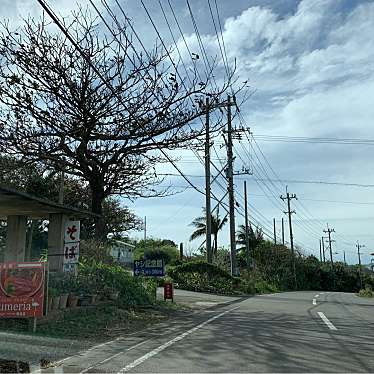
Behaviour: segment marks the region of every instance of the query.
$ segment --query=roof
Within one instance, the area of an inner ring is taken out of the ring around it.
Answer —
[[[125,246],[126,248],[126,246],[131,248],[135,248],[135,245],[133,245],[129,243],[123,241],[117,240],[113,240],[114,243],[118,245]]]
[[[82,218],[90,216],[98,216],[91,212],[67,206],[68,205],[59,204],[49,200],[36,197],[24,192],[18,191],[8,187],[0,185],[0,219],[5,219],[11,215],[23,215],[33,219],[48,219],[51,213],[61,213],[76,217],[77,218]]]

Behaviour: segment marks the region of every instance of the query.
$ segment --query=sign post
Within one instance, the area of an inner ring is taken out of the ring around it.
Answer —
[[[158,260],[138,260],[134,261],[134,276],[158,277],[162,277],[165,276],[165,269],[164,260],[160,259]]]
[[[165,264],[163,259],[153,260],[148,259],[144,259],[142,260],[138,260],[134,261],[134,276],[136,277],[140,276],[149,277],[161,277],[165,276]],[[155,301],[157,298],[157,286],[155,289]]]
[[[44,308],[45,284],[45,273],[46,263],[42,262],[25,262],[21,263],[11,262],[0,264],[0,318],[33,318],[42,317]]]
[[[174,294],[174,290],[173,285],[171,282],[168,282],[164,284],[164,301],[171,299],[173,303],[174,302],[173,298]]]

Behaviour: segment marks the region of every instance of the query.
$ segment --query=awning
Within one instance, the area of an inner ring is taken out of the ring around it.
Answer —
[[[57,203],[49,200],[36,197],[24,192],[21,192],[5,186],[0,185],[0,219],[6,220],[7,216],[14,215],[21,215],[29,217],[31,219],[48,219],[50,214],[57,213],[61,213],[79,218],[91,217],[98,216],[91,212],[82,210]]]

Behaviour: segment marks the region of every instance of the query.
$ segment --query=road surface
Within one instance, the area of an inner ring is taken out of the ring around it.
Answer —
[[[374,372],[374,301],[357,297],[353,294],[328,292],[289,292],[252,297],[245,300],[238,299],[203,310],[199,309],[192,311],[188,316],[155,326],[148,330],[98,346],[58,363],[57,372],[74,372],[78,373],[103,372],[125,373],[130,372],[195,372]],[[42,372],[53,372],[52,368]]]

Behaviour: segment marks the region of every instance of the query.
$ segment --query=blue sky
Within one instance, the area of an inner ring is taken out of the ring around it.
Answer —
[[[255,92],[242,109],[242,116],[254,135],[269,135],[374,139],[372,124],[374,116],[373,98],[374,94],[374,5],[373,1],[333,0],[227,1],[217,0],[223,29],[223,35],[230,65],[237,64],[237,74],[242,81],[248,79]],[[372,211],[374,200],[372,188],[316,184],[288,183],[288,190],[297,194],[299,200],[293,204],[296,211],[294,229],[295,240],[304,246],[306,252],[318,254],[318,240],[327,222],[336,230],[334,249],[337,253],[336,258],[341,260],[344,249],[349,262],[358,262],[354,244],[357,239],[367,245],[362,261],[368,264],[370,248],[374,250],[374,215]],[[374,184],[373,161],[373,146],[300,143],[262,142],[259,137],[257,143],[278,176],[266,167],[271,179],[332,181],[348,183]],[[147,216],[149,236],[170,238],[192,249],[197,247],[201,242],[187,242],[192,229],[188,224],[199,214],[205,197],[188,188],[180,177],[170,177],[162,184],[173,184],[181,192],[171,197],[160,199],[140,199],[134,202],[125,202],[141,216]],[[247,142],[235,145],[238,155],[235,168],[240,169],[243,163],[239,155],[254,168],[254,175],[247,177],[251,217],[261,222],[270,231],[273,217],[279,222],[282,216],[282,202],[278,197],[285,189],[285,183],[273,182],[262,183],[255,180],[264,178],[261,165],[266,165],[257,146],[252,143],[261,164]],[[190,0],[202,39],[209,55],[220,57],[217,41],[206,0]],[[121,2],[147,46],[151,46],[156,38],[139,0],[125,1]],[[0,13],[9,17],[15,26],[26,14],[39,15],[40,11],[33,0],[1,0]],[[171,0],[190,48],[194,51],[199,51],[185,0]],[[203,186],[203,167],[189,149],[177,153],[182,156],[178,164],[197,186]],[[145,1],[166,43],[172,43],[157,0]],[[59,14],[67,15],[70,10],[76,7],[76,2],[71,0],[48,1]],[[223,78],[222,61],[218,61],[217,79]],[[228,244],[228,233],[225,229],[221,235],[221,244]],[[237,192],[242,190],[243,176],[235,180]],[[219,147],[220,139],[215,144],[220,159],[224,157],[224,150]],[[223,192],[217,184],[213,186],[214,193],[221,196]],[[171,17],[167,1],[162,1],[167,13]],[[174,173],[173,168],[162,166],[163,171]],[[243,220],[239,215],[236,220],[240,225]],[[174,33],[179,35],[174,23]],[[243,203],[238,193],[238,203]],[[250,161],[247,152],[252,154]]]

